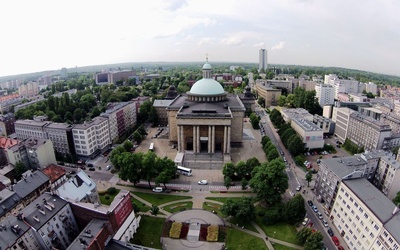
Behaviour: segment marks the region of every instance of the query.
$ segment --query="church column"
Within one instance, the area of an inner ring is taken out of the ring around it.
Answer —
[[[181,135],[180,130],[181,132],[181,126],[178,125],[177,127],[177,131],[178,139],[177,138],[178,144],[178,152],[182,152],[181,145]]]
[[[211,143],[212,152],[210,153],[215,153],[215,125],[212,126],[212,132],[211,139],[212,143],[211,141],[212,145]]]
[[[198,124],[196,127],[196,142],[197,144],[196,148],[198,153],[200,153],[201,149],[200,140],[200,127]]]
[[[196,134],[197,130],[196,131],[196,126],[193,126],[193,152],[196,153],[197,153],[197,145],[196,138],[197,138]]]
[[[227,153],[230,153],[231,148],[230,150],[231,135],[231,128],[232,127],[228,126],[227,133]]]
[[[223,153],[225,154],[227,150],[227,146],[226,148],[227,142],[227,126],[224,126],[223,142]]]
[[[182,126],[180,126],[181,130],[180,128],[180,140],[181,148],[181,152],[184,152],[185,148],[184,131],[184,127]]]
[[[210,126],[208,126],[208,153],[212,153],[212,149],[211,146],[212,148],[211,144],[212,146],[211,142],[212,132],[212,127]]]

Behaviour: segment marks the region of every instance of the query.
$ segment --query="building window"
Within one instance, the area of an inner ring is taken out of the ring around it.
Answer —
[[[360,218],[357,214],[356,216],[356,219],[359,220],[360,220]]]
[[[374,228],[375,230],[379,230],[379,226],[375,225]]]
[[[374,238],[374,235],[371,231],[370,236],[372,238]]]

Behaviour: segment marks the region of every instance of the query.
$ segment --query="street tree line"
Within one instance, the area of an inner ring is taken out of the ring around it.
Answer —
[[[131,152],[132,144],[128,140],[125,143],[117,147],[111,152],[110,157],[111,162],[118,172],[121,179],[125,181],[130,181],[135,185],[141,181],[139,180],[144,180],[148,182],[149,187],[151,188],[151,181],[155,179],[156,185],[161,184],[165,185],[176,175],[176,166],[174,162],[167,157],[161,158],[151,151],[144,153],[140,152],[134,153]]]

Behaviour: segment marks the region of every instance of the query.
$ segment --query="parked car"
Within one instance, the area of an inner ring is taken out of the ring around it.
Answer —
[[[338,250],[343,250],[345,249],[341,246],[338,246]]]
[[[337,237],[335,235],[334,237],[333,235],[332,240],[337,247],[338,245],[339,247],[340,243]]]
[[[318,208],[314,205],[313,204],[312,208],[315,213],[319,212],[318,211]]]
[[[105,169],[109,170],[113,167],[110,165],[109,165],[105,167],[107,168]]]
[[[93,168],[95,166],[91,163],[89,163],[86,165],[90,168]]]
[[[328,231],[329,236],[333,237],[334,235],[334,234],[331,228],[328,228],[327,233]]]
[[[310,200],[307,201],[308,205],[312,207],[314,205],[312,201]]]
[[[325,219],[321,222],[323,222],[324,227],[328,227],[329,226],[327,221]]]
[[[201,185],[207,185],[208,183],[208,181],[206,180],[202,180],[198,181],[198,184]]]
[[[161,187],[156,187],[151,190],[154,192],[159,193],[163,192],[163,188]]]
[[[296,189],[296,191],[300,191],[301,190],[301,186],[299,185]]]
[[[310,219],[306,217],[306,219],[305,217],[302,223],[303,226],[306,226],[308,224],[309,220]]]
[[[94,167],[90,167],[89,170],[90,171],[95,171],[95,168]]]
[[[322,213],[318,212],[317,211],[317,215],[320,220],[324,219],[323,218],[323,217]]]

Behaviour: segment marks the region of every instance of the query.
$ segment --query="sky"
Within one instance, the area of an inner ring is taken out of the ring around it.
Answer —
[[[204,62],[207,54],[210,62],[243,62],[258,63],[258,51],[262,48],[268,49],[268,63],[313,66],[331,66],[363,70],[400,76],[400,1],[396,0],[189,0],[95,0],[59,0],[55,1],[29,0],[1,1],[0,2],[0,76],[93,65],[130,62]]]

